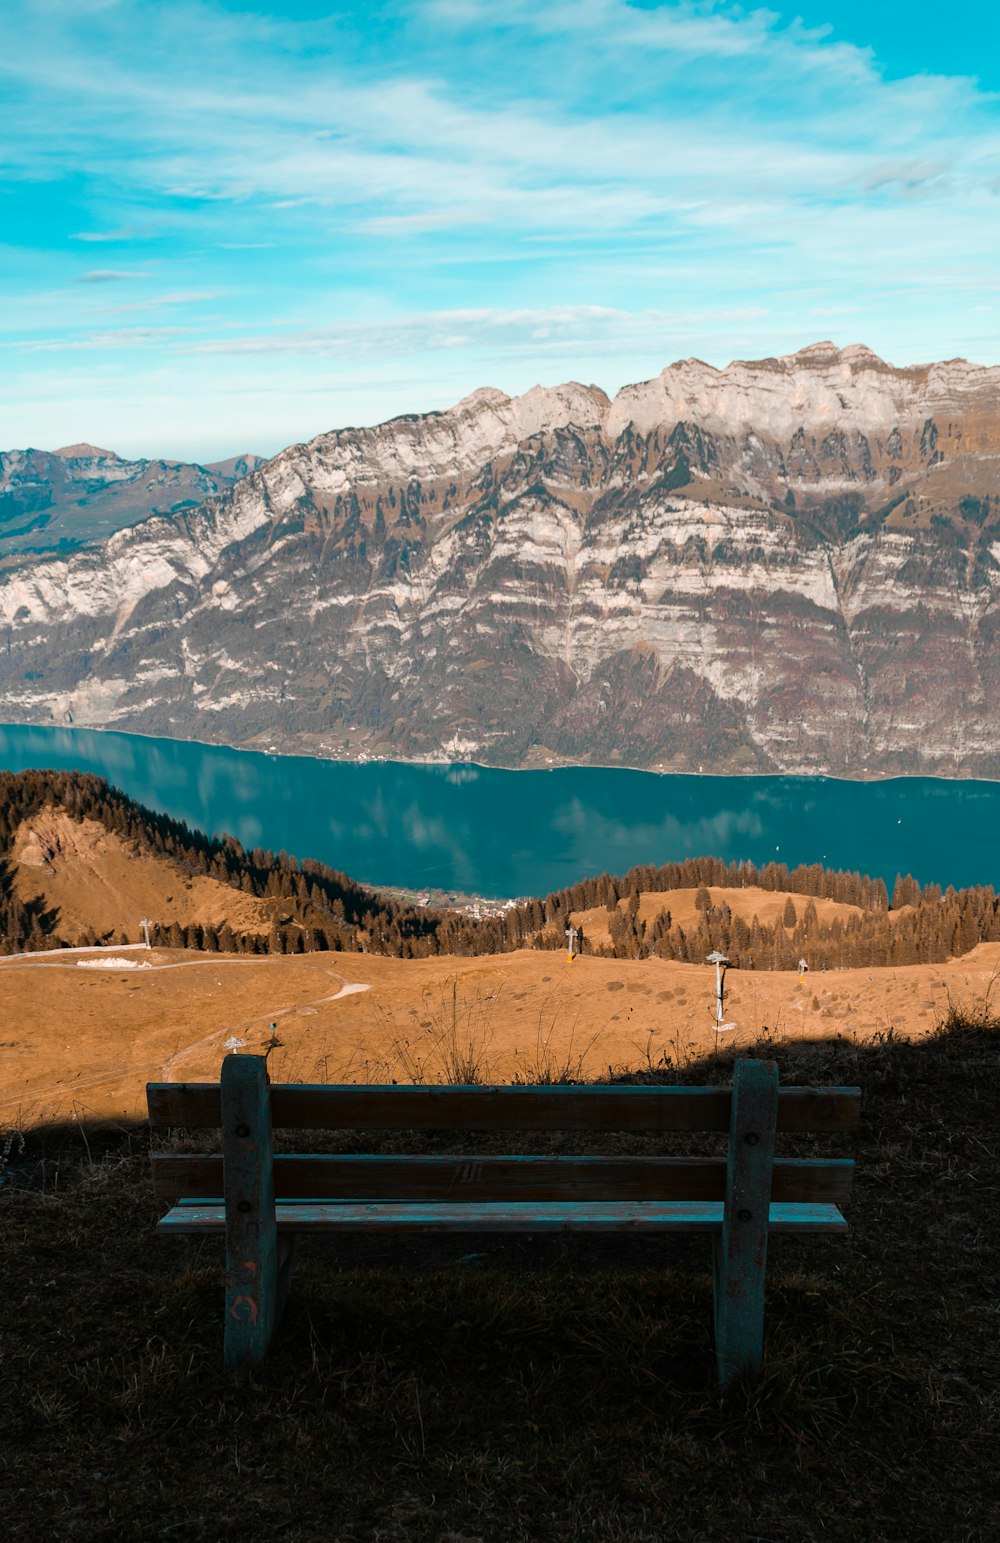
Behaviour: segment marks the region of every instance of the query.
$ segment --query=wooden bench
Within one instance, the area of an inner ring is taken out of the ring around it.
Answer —
[[[630,1086],[396,1086],[270,1084],[263,1057],[230,1055],[222,1063],[220,1084],[148,1084],[149,1119],[153,1128],[221,1127],[221,1155],[153,1155],[156,1194],[175,1203],[158,1224],[163,1234],[225,1233],[227,1245],[224,1355],[227,1368],[250,1366],[266,1356],[287,1295],[295,1237],[307,1233],[524,1233],[565,1232],[640,1233],[705,1232],[713,1237],[716,1363],[720,1384],[761,1369],[766,1258],[769,1233],[844,1233],[848,1227],[840,1208],[850,1192],[854,1163],[846,1159],[774,1158],[776,1132],[843,1132],[858,1124],[860,1089],[781,1087],[773,1063],[737,1060],[730,1087]],[[728,1131],[728,1157],[607,1156],[273,1155],[272,1126],[290,1129],[405,1129],[664,1133]]]

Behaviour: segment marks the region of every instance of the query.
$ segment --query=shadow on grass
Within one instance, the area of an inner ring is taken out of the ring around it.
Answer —
[[[157,1238],[144,1128],[74,1126],[30,1131],[0,1194],[4,1288],[0,1305],[5,1388],[0,1424],[6,1531],[11,1538],[128,1539],[474,1540],[851,1539],[981,1540],[994,1537],[998,1489],[992,1426],[999,1378],[995,1314],[998,1244],[996,1119],[1000,1028],[985,1012],[977,1022],[957,1015],[929,1040],[760,1044],[787,1082],[859,1083],[863,1091],[861,1132],[837,1141],[859,1161],[849,1238],[775,1239],[769,1263],[765,1378],[721,1401],[712,1380],[710,1252],[704,1240],[549,1240],[318,1241],[305,1249],[280,1337],[264,1372],[240,1389],[221,1374],[221,1242]],[[728,1081],[733,1055],[720,1054],[628,1080]],[[447,1136],[428,1132],[379,1141],[379,1149],[447,1150]],[[619,1138],[588,1150],[654,1150],[640,1138]],[[547,1150],[581,1149],[554,1132]]]

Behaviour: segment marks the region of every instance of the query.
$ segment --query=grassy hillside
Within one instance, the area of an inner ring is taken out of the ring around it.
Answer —
[[[711,1369],[709,1249],[704,1239],[620,1243],[452,1240],[412,1247],[381,1241],[305,1245],[285,1323],[271,1362],[244,1390],[221,1377],[221,1243],[157,1239],[143,1131],[31,1131],[0,1193],[4,1280],[0,1309],[5,1393],[0,1412],[5,1534],[12,1539],[289,1539],[299,1543],[528,1543],[730,1539],[740,1543],[828,1543],[832,1539],[966,1543],[995,1538],[1000,1493],[995,1446],[999,1372],[995,1290],[1000,1268],[996,1126],[1000,1025],[984,1011],[923,1041],[774,1047],[783,1081],[860,1082],[864,1098],[849,1239],[775,1240],[771,1252],[764,1383],[719,1402]],[[719,1056],[668,1074],[671,1081],[729,1080],[727,1060]]]

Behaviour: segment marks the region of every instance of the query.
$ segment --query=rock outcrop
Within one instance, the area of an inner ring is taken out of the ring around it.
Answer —
[[[115,534],[102,545],[12,574],[0,588],[0,659],[7,720],[66,721],[322,754],[476,759],[510,766],[562,761],[630,764],[673,770],[1000,776],[1000,372],[959,361],[896,370],[865,349],[818,344],[793,356],[715,368],[689,359],[609,400],[598,388],[572,384],[515,398],[481,389],[447,412],[322,435],[261,465],[224,496]]]

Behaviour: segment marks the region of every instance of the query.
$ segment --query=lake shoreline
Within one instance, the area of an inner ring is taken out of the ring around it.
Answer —
[[[0,731],[35,728],[46,732],[89,733],[160,743],[185,744],[261,757],[266,760],[300,760],[339,766],[367,766],[374,765],[439,768],[444,770],[468,768],[486,772],[516,776],[565,771],[607,773],[621,772],[645,775],[659,779],[737,780],[749,783],[771,779],[852,785],[885,784],[894,782],[935,781],[945,785],[981,783],[1000,787],[1000,777],[947,775],[931,772],[920,772],[847,776],[815,771],[667,771],[649,767],[622,764],[561,761],[550,764],[514,767],[498,765],[473,759],[451,760],[444,757],[411,758],[380,756],[340,757],[302,750],[282,751],[186,736],[176,736],[96,725],[64,724],[25,720],[17,722],[0,721]]]

